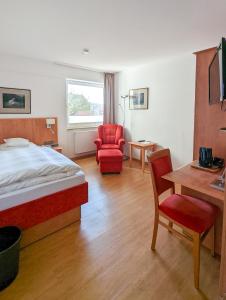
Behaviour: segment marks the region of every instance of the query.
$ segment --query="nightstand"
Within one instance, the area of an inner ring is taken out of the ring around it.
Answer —
[[[60,153],[62,153],[62,147],[58,146],[55,146],[51,148]]]

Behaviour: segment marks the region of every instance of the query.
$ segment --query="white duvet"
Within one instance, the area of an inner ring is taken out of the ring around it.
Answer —
[[[20,189],[55,180],[74,175],[82,168],[58,152],[48,147],[41,147],[31,143],[26,147],[5,147],[4,145],[0,146],[0,194],[6,193]]]

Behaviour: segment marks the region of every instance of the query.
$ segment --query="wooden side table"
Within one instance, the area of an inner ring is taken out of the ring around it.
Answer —
[[[145,151],[147,150],[151,150],[153,151],[156,144],[157,143],[149,142],[151,143],[143,142],[128,142],[129,146],[129,155],[130,157],[129,164],[131,168],[131,165],[133,157],[133,148],[136,148],[140,150],[140,154],[141,168],[144,173],[145,161]]]
[[[62,153],[62,147],[58,146],[55,146],[54,148],[54,146],[51,148],[60,153]]]

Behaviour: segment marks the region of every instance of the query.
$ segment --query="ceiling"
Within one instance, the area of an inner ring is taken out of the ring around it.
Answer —
[[[226,35],[225,28],[226,0],[108,0],[22,0],[18,1],[12,0],[0,0],[0,53],[26,57],[98,69],[116,71],[124,68],[149,62],[164,57],[168,57],[203,49],[217,45],[221,36]],[[90,54],[86,55],[81,54],[84,47],[90,49]]]

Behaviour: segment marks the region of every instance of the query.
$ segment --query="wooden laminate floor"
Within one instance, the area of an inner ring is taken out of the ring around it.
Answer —
[[[193,287],[193,270],[191,250],[190,246],[179,240],[160,227],[157,242],[157,249],[154,253],[150,249],[153,219],[153,207],[151,187],[148,174],[143,174],[138,168],[128,168],[126,161],[122,175],[100,175],[94,157],[80,160],[80,165],[84,168],[89,184],[89,203],[82,207],[82,220],[55,233],[42,240],[31,245],[21,251],[20,268],[19,275],[12,285],[0,293],[0,300],[29,300],[38,299],[47,300],[51,299],[72,300],[180,300],[217,299],[219,272],[219,259],[212,258],[208,250],[202,249],[201,256],[200,292]]]

